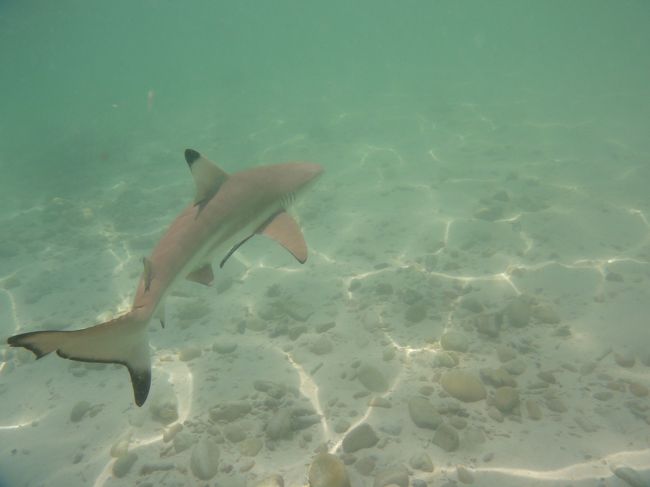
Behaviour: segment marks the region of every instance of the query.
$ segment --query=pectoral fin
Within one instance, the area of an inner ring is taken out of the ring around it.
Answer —
[[[188,274],[186,278],[191,281],[193,281],[207,286],[211,285],[214,279],[213,269],[210,263],[208,263],[199,268],[196,269]]]
[[[270,238],[276,241],[286,249],[301,263],[305,263],[307,259],[307,246],[300,228],[298,224],[289,214],[284,211],[280,211],[273,217],[262,227],[257,232]]]
[[[222,184],[228,177],[227,173],[222,170],[215,164],[196,151],[191,149],[185,149],[185,159],[191,171],[196,187],[196,192],[194,200],[194,205],[200,205],[208,201],[219,189]]]
[[[286,249],[301,263],[305,263],[307,259],[307,247],[303,235],[297,222],[287,213],[282,209],[271,217],[254,233],[248,236],[241,241],[234,245],[221,261],[220,266],[221,269],[234,252],[252,237],[257,234],[264,235],[276,241]]]

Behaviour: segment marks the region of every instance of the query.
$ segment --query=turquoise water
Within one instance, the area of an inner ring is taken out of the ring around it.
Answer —
[[[304,485],[315,451],[328,451],[344,459],[353,486],[382,483],[381,471],[407,465],[410,486],[437,485],[459,480],[458,464],[471,470],[476,485],[636,486],[619,466],[649,483],[650,360],[647,356],[650,276],[650,4],[640,1],[491,1],[335,2],[0,1],[0,337],[42,329],[77,329],[99,322],[128,305],[140,274],[142,256],[148,255],[173,217],[192,201],[194,188],[182,154],[192,147],[230,172],[289,159],[322,163],[327,173],[294,207],[310,250],[310,261],[302,267],[274,243],[252,239],[236,261],[218,272],[213,289],[185,283],[168,299],[168,327],[151,326],[155,375],[149,405],[134,407],[127,375],[122,368],[89,366],[50,357],[35,363],[26,351],[0,347],[0,485],[238,485],[252,484],[278,472],[287,486]],[[436,428],[414,425],[411,398],[424,397],[461,440],[457,448],[446,451],[434,437]],[[205,436],[220,448],[219,472],[202,484],[190,464],[191,452]],[[450,368],[478,376],[487,397],[470,403],[456,397],[443,385]],[[352,452],[339,448],[351,430],[365,421],[376,431],[379,444]],[[109,448],[127,437],[138,460],[123,477],[115,477]],[[158,437],[178,420],[156,412],[168,406],[184,423],[186,450]],[[233,401],[244,401],[252,410],[226,425],[209,412]],[[283,409],[301,426],[278,438],[267,432]],[[497,401],[498,387],[514,387],[519,401],[510,409]],[[288,386],[276,399],[255,380]],[[81,422],[69,419],[73,406],[88,402]],[[436,468],[430,473],[412,458],[430,456]],[[221,342],[237,345],[234,356],[211,347]],[[444,345],[447,332],[460,333],[462,345]],[[312,425],[300,424],[301,407],[319,420]],[[390,408],[367,406],[375,395],[389,401]],[[249,457],[242,448],[260,441],[260,451]],[[245,433],[247,444],[235,440],[234,428]]]

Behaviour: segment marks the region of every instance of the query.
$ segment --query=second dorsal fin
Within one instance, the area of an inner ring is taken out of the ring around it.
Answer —
[[[185,149],[185,159],[191,171],[196,187],[196,192],[193,204],[198,205],[207,201],[216,193],[228,177],[227,173],[221,169],[215,164],[193,149]]]

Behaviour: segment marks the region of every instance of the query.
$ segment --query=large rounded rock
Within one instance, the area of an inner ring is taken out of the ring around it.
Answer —
[[[337,457],[328,453],[319,453],[314,459],[308,470],[308,481],[310,487],[350,487],[350,482],[344,463]]]
[[[201,480],[208,480],[215,476],[218,470],[219,454],[219,450],[216,444],[211,440],[203,437],[192,449],[190,460],[190,467],[194,475]]]
[[[342,445],[344,453],[353,453],[361,449],[373,447],[380,440],[373,429],[368,423],[363,423],[350,431],[343,440]]]
[[[458,433],[454,428],[444,423],[438,427],[433,437],[433,443],[437,445],[445,451],[450,452],[457,450],[459,446],[460,440]]]
[[[496,389],[494,396],[494,404],[497,409],[503,413],[509,413],[519,402],[519,395],[516,389],[512,387],[507,386],[503,386]]]
[[[382,393],[388,390],[389,386],[388,381],[379,369],[371,365],[364,364],[359,369],[357,375],[358,379],[364,387],[373,392]]]
[[[393,467],[383,470],[376,475],[373,483],[373,487],[384,487],[391,486],[408,487],[409,482],[408,471],[404,466],[400,465],[400,466]]]
[[[509,303],[505,309],[505,313],[511,326],[523,327],[529,324],[531,313],[531,306],[529,300],[523,296],[519,296]]]
[[[459,332],[451,330],[443,334],[441,338],[440,343],[443,349],[447,351],[466,352],[468,349],[469,344],[466,336]]]
[[[438,427],[442,420],[440,415],[430,401],[422,397],[414,397],[409,400],[408,405],[409,414],[412,420],[418,427],[431,429],[435,430]]]
[[[486,390],[479,378],[472,374],[463,371],[453,370],[442,375],[441,380],[441,385],[448,394],[453,397],[464,402],[475,402],[486,398]]]

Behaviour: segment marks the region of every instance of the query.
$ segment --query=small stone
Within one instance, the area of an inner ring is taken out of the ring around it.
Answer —
[[[540,407],[536,401],[530,399],[526,401],[526,408],[528,416],[531,420],[540,420],[542,417],[542,411]]]
[[[396,353],[395,349],[391,347],[392,348],[387,348],[383,350],[382,355],[382,359],[387,362],[388,362],[394,359],[396,355]]]
[[[648,484],[641,476],[637,471],[629,467],[621,466],[613,468],[613,472],[616,476],[624,481],[631,487],[647,487]]]
[[[612,398],[614,394],[610,391],[598,391],[593,394],[594,398],[601,401],[606,401]]]
[[[576,416],[574,419],[576,423],[581,429],[587,433],[592,433],[597,431],[598,430],[598,426],[594,423],[588,420],[583,416]]]
[[[130,452],[118,457],[112,467],[113,475],[118,478],[121,478],[127,475],[138,458],[137,454],[133,452]]]
[[[210,439],[204,437],[193,447],[190,458],[190,467],[193,474],[200,480],[208,480],[215,476],[218,470],[218,466],[220,453],[216,444]]]
[[[179,353],[179,360],[186,362],[192,360],[201,356],[201,349],[197,347],[191,347],[191,346],[182,349]]]
[[[427,452],[423,451],[413,455],[409,460],[409,464],[413,469],[422,471],[427,472],[434,472],[434,467],[433,463]]]
[[[296,326],[292,326],[288,328],[287,332],[287,336],[293,341],[297,340],[300,336],[308,331],[307,325],[298,325]],[[316,349],[321,350],[326,353],[327,346],[324,341],[316,344]],[[319,346],[324,348],[319,349]],[[324,338],[326,337],[321,337]],[[331,347],[331,342],[330,345]]]
[[[650,367],[650,351],[644,351],[640,353],[640,361],[643,365],[648,366]]]
[[[233,423],[235,424],[228,424],[224,426],[223,431],[224,435],[228,441],[234,443],[238,443],[242,441],[246,438],[246,434],[243,428],[239,424]]]
[[[523,327],[529,324],[531,313],[531,308],[528,299],[523,296],[519,296],[509,303],[505,309],[505,313],[511,326],[518,327]]]
[[[514,387],[517,385],[515,380],[507,371],[500,367],[496,369],[481,369],[479,372],[481,380],[486,383],[495,387],[508,386]]]
[[[343,440],[342,445],[344,453],[353,453],[361,449],[374,447],[378,443],[379,439],[372,427],[368,423],[363,423],[351,430],[350,430]]]
[[[150,414],[154,420],[165,425],[171,424],[178,419],[178,411],[175,397],[172,398],[160,399],[151,403],[150,410]]]
[[[628,386],[630,393],[638,397],[644,397],[648,396],[649,392],[649,388],[637,382],[633,382],[628,385]]]
[[[556,397],[550,397],[546,399],[546,405],[550,410],[554,412],[561,413],[565,412],[569,409],[567,407],[561,399]]]
[[[496,408],[503,413],[508,413],[512,411],[514,407],[518,404],[519,400],[519,395],[516,389],[508,386],[503,386],[505,387],[500,387],[495,390],[494,399],[494,404]]]
[[[384,487],[391,486],[408,487],[409,481],[407,469],[401,465],[399,466],[393,467],[383,470],[376,475],[373,483],[373,487]]]
[[[434,358],[434,367],[441,367],[452,368],[459,364],[455,354],[450,353],[442,351],[436,354]]]
[[[460,465],[458,466],[457,467],[457,476],[459,481],[464,484],[472,484],[474,481],[474,477],[472,473],[465,467],[461,465]]]
[[[86,414],[92,407],[90,403],[86,401],[80,401],[75,404],[72,409],[70,415],[70,422],[77,422],[81,421]]]
[[[520,375],[527,369],[526,363],[520,359],[516,359],[506,363],[501,367],[505,370],[510,374],[515,375]]]
[[[172,441],[173,446],[176,453],[179,453],[188,449],[194,444],[194,437],[189,433],[185,431],[182,431],[175,435]]]
[[[391,404],[389,400],[383,397],[374,396],[371,400],[370,400],[368,404],[372,407],[391,408]]]
[[[459,436],[457,431],[452,427],[444,423],[437,428],[433,438],[432,442],[447,452],[451,452],[457,450],[459,445]]]
[[[324,335],[321,335],[313,341],[309,346],[309,350],[316,355],[323,355],[327,354],[331,352],[333,348],[331,341]]]
[[[461,308],[465,309],[474,313],[479,313],[483,311],[483,306],[477,298],[472,296],[467,296],[462,299],[461,304]]]
[[[262,319],[257,317],[249,317],[251,318],[244,320],[246,321],[241,322],[240,327],[243,323],[245,330],[249,330],[255,332],[261,332],[266,330],[268,323]]]
[[[488,207],[483,207],[477,210],[473,215],[478,219],[489,221],[495,221],[503,216],[503,209],[500,205],[492,204]]]
[[[231,353],[235,351],[237,347],[237,343],[231,342],[233,343],[225,342],[218,342],[213,344],[212,349],[214,351],[221,354],[227,354]]]
[[[278,474],[273,474],[255,483],[253,487],[284,487],[284,481],[282,476]]]
[[[365,388],[373,392],[382,393],[388,390],[389,385],[387,380],[380,370],[373,366],[372,365],[364,364],[359,369],[357,373],[357,378]]]
[[[111,447],[110,452],[111,457],[118,458],[125,455],[128,451],[130,440],[130,434],[128,434],[117,440]]]
[[[497,348],[497,355],[500,362],[503,363],[508,362],[516,358],[516,353],[514,349],[508,346],[504,345],[499,345]]]
[[[350,422],[343,418],[338,418],[334,423],[333,428],[335,432],[341,434],[348,430],[350,426]]]
[[[374,457],[370,456],[364,456],[357,461],[354,465],[355,469],[362,475],[366,476],[370,476],[374,470],[376,465],[376,461]]]
[[[614,358],[617,364],[622,367],[627,368],[632,368],[635,364],[635,359],[634,355],[627,353],[615,353]]]
[[[557,311],[551,305],[547,304],[538,304],[532,310],[534,318],[538,321],[543,324],[556,324],[560,323],[560,317]]]
[[[334,455],[327,453],[319,453],[314,459],[311,464],[308,471],[308,483],[310,487],[350,487],[350,483],[346,468],[342,461]]]
[[[331,322],[327,322],[315,325],[314,329],[316,333],[324,333],[336,327],[336,322],[332,321]]]
[[[475,427],[471,427],[466,430],[463,436],[463,443],[467,446],[473,448],[478,447],[484,444],[487,440],[485,434],[481,428]]]
[[[292,434],[291,411],[287,409],[282,409],[275,412],[268,422],[265,431],[268,438],[274,440],[290,438]]]
[[[176,435],[177,434],[183,429],[183,425],[179,423],[176,423],[171,426],[163,430],[163,442],[167,443],[168,442],[172,441]]]
[[[489,337],[494,338],[498,337],[500,332],[501,324],[502,320],[497,318],[497,315],[493,314],[484,314],[479,315],[474,322],[474,324],[478,332]]]
[[[462,430],[466,428],[467,426],[467,420],[459,416],[454,416],[449,419],[450,424],[455,428],[458,430]]]
[[[467,372],[456,370],[452,370],[442,375],[441,380],[441,384],[445,391],[451,396],[464,402],[473,402],[485,399],[486,393],[484,386],[477,377]]]
[[[500,410],[498,409],[494,406],[489,406],[487,410],[487,413],[489,417],[498,422],[501,423],[504,421],[504,417]]]
[[[263,447],[263,443],[262,439],[256,437],[254,438],[247,438],[242,441],[239,446],[240,453],[244,456],[249,457],[255,457]]]
[[[252,407],[248,403],[241,401],[237,402],[231,402],[218,405],[210,409],[209,413],[211,421],[218,422],[226,422],[230,423],[239,419],[250,413]]]
[[[442,421],[442,418],[430,401],[421,397],[413,397],[408,402],[408,408],[411,419],[418,427],[430,429],[436,430]]]
[[[608,271],[605,277],[606,281],[615,282],[624,282],[624,278],[622,274],[618,272],[612,271]]]
[[[426,305],[422,302],[421,302],[411,305],[406,308],[405,315],[406,320],[412,324],[418,323],[422,321],[426,318],[427,312]]]
[[[549,371],[540,371],[537,375],[538,378],[550,384],[554,384],[556,383],[556,379],[553,373]]]
[[[441,345],[444,350],[449,351],[466,352],[468,349],[468,342],[467,338],[464,334],[454,331],[448,331],[442,335],[440,342]]]

